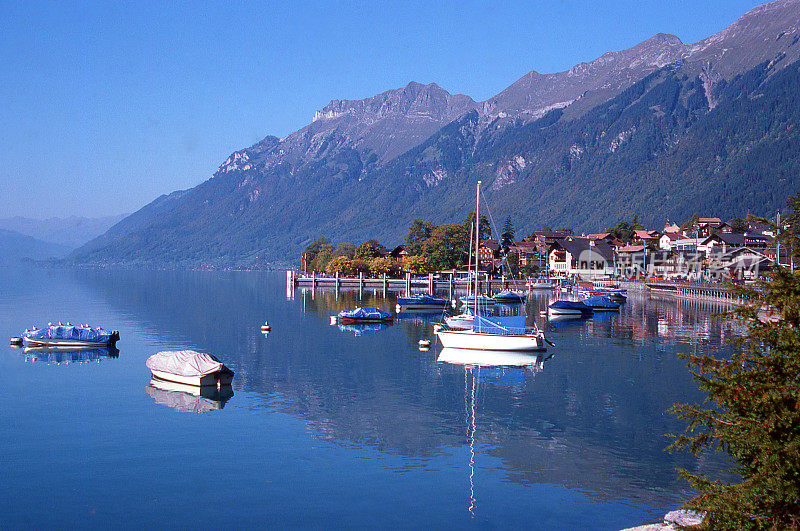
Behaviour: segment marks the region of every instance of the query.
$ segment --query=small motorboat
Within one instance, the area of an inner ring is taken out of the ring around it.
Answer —
[[[214,386],[218,387],[230,385],[235,373],[212,355],[189,350],[181,351],[165,351],[159,352],[147,359],[146,364],[155,378],[187,385],[200,386]]]
[[[605,296],[612,300],[620,303],[625,302],[627,298],[625,290],[617,289],[608,289],[587,288],[579,290],[579,296],[584,299],[586,298],[598,296]]]
[[[476,304],[479,306],[489,306],[494,304],[494,299],[490,297],[483,295],[478,295],[477,297],[473,295],[468,295],[459,299],[463,305],[468,306],[475,306]]]
[[[593,310],[581,301],[576,301],[558,300],[549,305],[548,312],[551,315],[576,315],[587,316],[592,314]]]
[[[596,312],[599,311],[618,311],[620,308],[620,303],[613,300],[607,296],[601,295],[599,296],[594,296],[586,298],[581,302]]]
[[[525,294],[513,291],[504,291],[497,294],[493,297],[494,301],[502,303],[517,303],[522,302],[526,299]]]
[[[442,309],[448,306],[449,302],[447,299],[427,294],[419,294],[406,297],[397,297],[397,305],[406,309]]]
[[[377,308],[369,307],[358,307],[352,310],[344,311],[339,312],[338,316],[340,321],[345,324],[358,323],[391,323],[393,320],[393,316]]]
[[[51,347],[85,349],[114,347],[119,338],[119,331],[107,331],[99,327],[95,328],[88,325],[82,325],[78,326],[67,323],[66,325],[49,323],[47,327],[40,329],[35,327],[30,330],[26,329],[22,336],[23,344],[27,347]]]
[[[556,282],[548,279],[533,279],[528,281],[527,285],[528,289],[533,290],[548,290],[555,289],[557,286]]]

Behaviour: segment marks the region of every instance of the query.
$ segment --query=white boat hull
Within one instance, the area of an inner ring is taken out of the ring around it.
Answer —
[[[200,387],[209,386],[227,386],[232,384],[233,374],[226,372],[218,372],[201,376],[183,376],[171,373],[151,369],[151,372],[154,377],[165,381]]]
[[[584,315],[582,311],[578,309],[553,308],[552,308],[548,308],[548,314],[553,316],[570,315],[579,316]]]
[[[68,349],[66,348],[77,349],[82,349],[105,348],[109,346],[109,342],[96,342],[67,339],[38,339],[25,337],[23,340],[24,344],[28,347],[46,347]]]
[[[444,348],[465,349],[495,351],[537,351],[546,350],[542,334],[508,335],[478,333],[471,330],[439,330],[435,332]]]

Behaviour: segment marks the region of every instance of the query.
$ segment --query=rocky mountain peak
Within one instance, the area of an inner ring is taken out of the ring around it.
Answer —
[[[333,100],[321,110],[315,112],[313,121],[332,120],[345,116],[350,116],[360,121],[365,120],[371,121],[392,116],[397,117],[409,114],[429,115],[431,119],[439,121],[444,120],[450,121],[475,107],[475,103],[469,96],[461,95],[452,95],[434,83],[424,84],[412,81],[404,87],[387,91],[372,97],[360,100]]]

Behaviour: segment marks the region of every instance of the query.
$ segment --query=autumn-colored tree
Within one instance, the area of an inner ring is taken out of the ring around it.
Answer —
[[[327,264],[326,271],[333,273],[339,272],[338,273],[347,275],[352,273],[354,270],[353,265],[353,261],[345,256],[338,256],[331,259]]]
[[[388,257],[379,257],[373,259],[369,264],[369,268],[372,273],[377,275],[388,274],[392,273],[398,269],[397,263]]]
[[[403,271],[413,274],[422,274],[428,272],[428,266],[427,261],[424,256],[414,255],[410,255],[403,258]]]

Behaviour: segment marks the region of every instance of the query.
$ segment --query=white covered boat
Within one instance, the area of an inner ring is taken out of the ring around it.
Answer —
[[[201,387],[210,386],[218,387],[231,385],[234,373],[213,355],[187,350],[180,351],[161,351],[147,359],[146,364],[154,377],[163,380]]]

